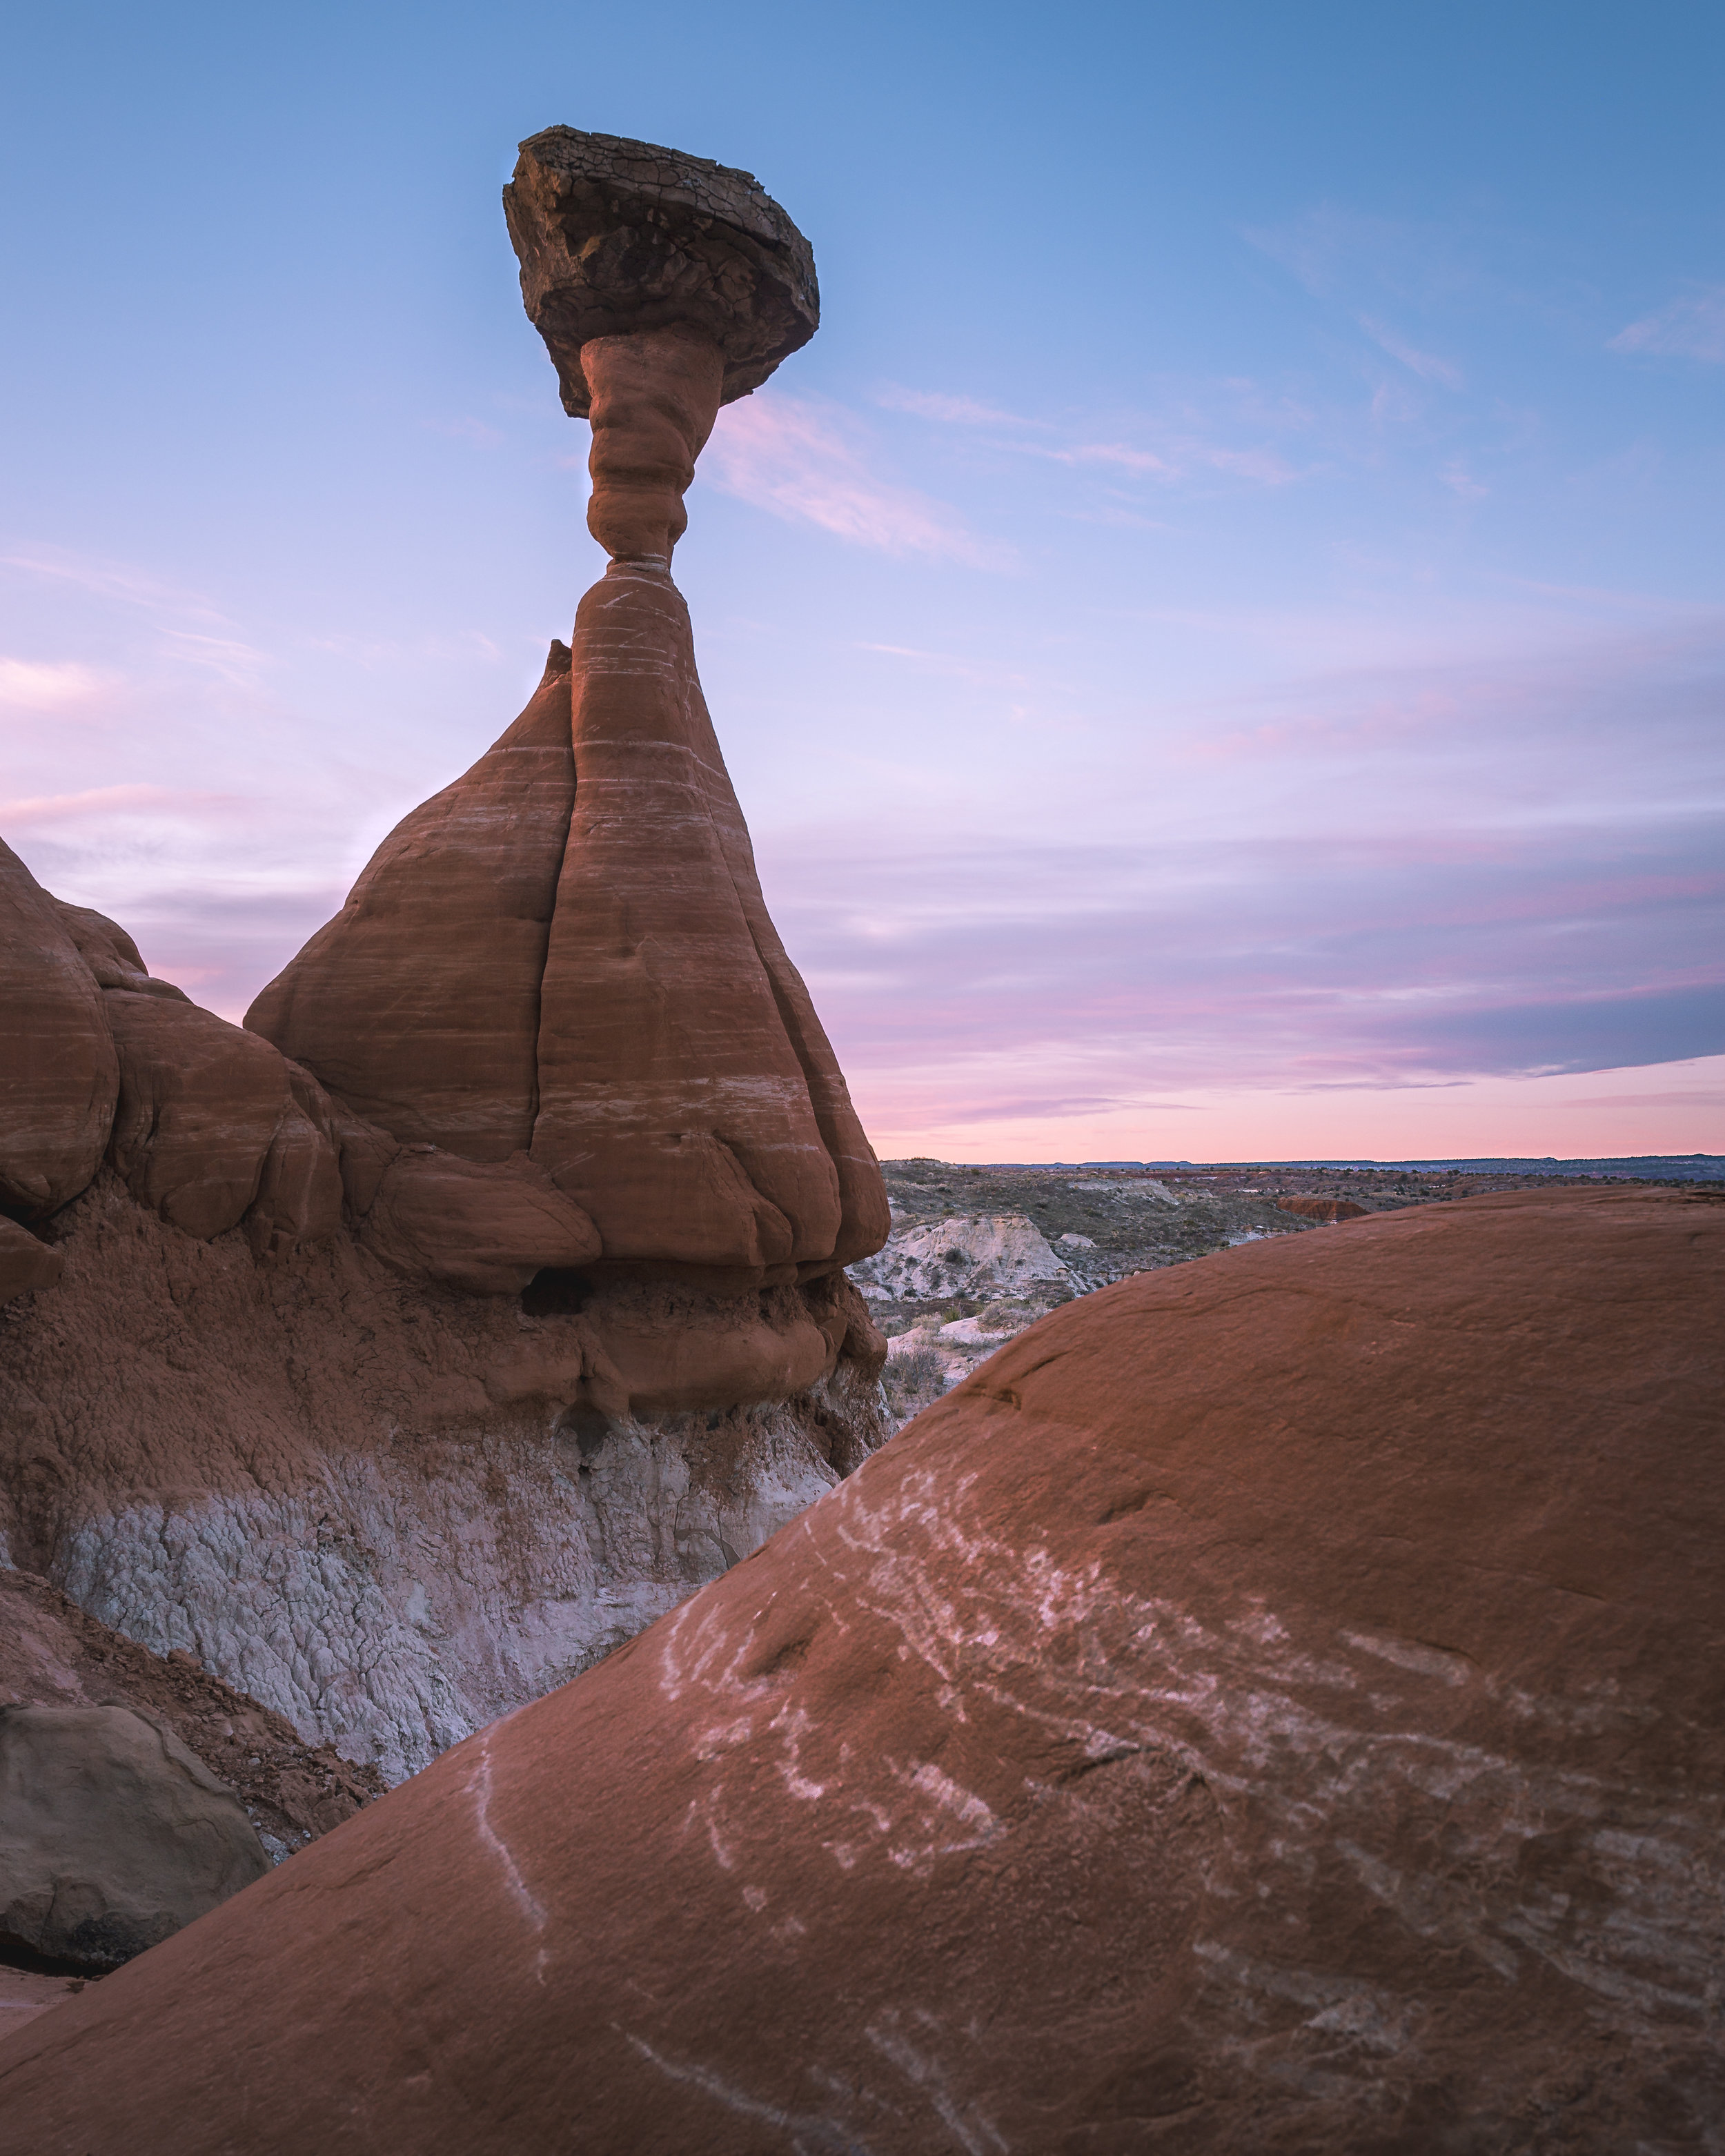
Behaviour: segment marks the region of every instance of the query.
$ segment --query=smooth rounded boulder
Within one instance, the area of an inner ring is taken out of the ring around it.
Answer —
[[[8,2152],[1046,2152],[1702,2148],[1725,2112],[1717,1976],[1725,1761],[1725,1450],[1720,1446],[1725,1204],[1666,1192],[1521,1193],[1398,1213],[1129,1278],[1033,1326],[757,1553],[573,1683],[485,1730],[198,1925],[0,2046],[0,2148]]]
[[[0,1708],[0,1940],[62,1966],[102,1974],[151,1948],[270,1871],[270,1862],[239,1799],[171,1731],[121,1706],[74,1707],[28,1706]]]
[[[103,998],[120,1055],[121,1086],[110,1157],[134,1199],[187,1234],[207,1240],[237,1225],[258,1197],[265,1163],[291,1099],[284,1058],[272,1046],[195,1005],[125,990],[107,990]]]

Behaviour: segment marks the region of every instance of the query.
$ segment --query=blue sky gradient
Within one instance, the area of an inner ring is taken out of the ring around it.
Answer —
[[[1689,1150],[1725,1147],[1719,747],[1725,654],[1718,505],[1725,489],[1725,18],[1712,5],[1497,7],[773,8],[301,7],[288,16],[69,5],[13,24],[3,83],[6,483],[0,513],[0,830],[50,886],[125,921],[155,968],[233,1014],[326,916],[395,818],[475,758],[515,713],[601,558],[584,532],[586,427],[567,420],[520,300],[497,199],[520,137],[555,120],[670,143],[754,170],[814,241],[824,324],[764,391],[721,415],[678,555],[711,700],[779,918],[882,1149],[980,1158]]]

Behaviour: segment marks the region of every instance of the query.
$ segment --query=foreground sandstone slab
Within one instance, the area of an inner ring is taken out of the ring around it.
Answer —
[[[1491,1198],[1245,1247],[1070,1303],[1019,1337],[760,1552],[575,1683],[483,1732],[214,1914],[0,2046],[0,2151],[701,2151],[1593,2150],[1707,2147],[1725,2113],[1718,1989],[1725,1452],[1719,1444],[1725,1206],[1661,1193],[1563,1192]]]

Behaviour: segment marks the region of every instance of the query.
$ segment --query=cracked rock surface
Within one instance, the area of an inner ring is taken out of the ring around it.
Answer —
[[[578,1309],[469,1294],[402,1276],[347,1234],[260,1267],[240,1229],[199,1242],[143,1210],[106,1172],[53,1223],[63,1270],[56,1287],[0,1308],[0,1560],[50,1576],[84,1610],[161,1656],[180,1650],[290,1722],[301,1736],[398,1779],[475,1728],[584,1668],[759,1543],[857,1464],[885,1434],[873,1365],[839,1357],[778,1401],[653,1417],[568,1408],[591,1336]],[[705,1371],[737,1333],[732,1300],[685,1294],[673,1310],[642,1289],[640,1321],[650,1342],[673,1328]],[[829,1327],[870,1329],[852,1289],[833,1288]],[[747,1320],[774,1339],[752,1294]]]

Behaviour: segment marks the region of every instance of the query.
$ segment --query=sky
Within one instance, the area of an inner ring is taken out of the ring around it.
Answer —
[[[706,689],[778,925],[810,985],[878,1150],[959,1160],[1559,1155],[1725,1150],[1724,731],[1725,16],[1714,3],[1106,5],[475,5],[122,8],[71,1],[13,18],[1,89],[0,832],[49,889],[126,925],[153,970],[232,1018],[327,916],[393,822],[475,759],[518,711],[603,559],[584,531],[588,428],[562,415],[549,360],[523,313],[498,198],[521,137],[556,121],[668,144],[754,172],[814,242],[824,324],[764,389],[721,413],[677,554]]]

